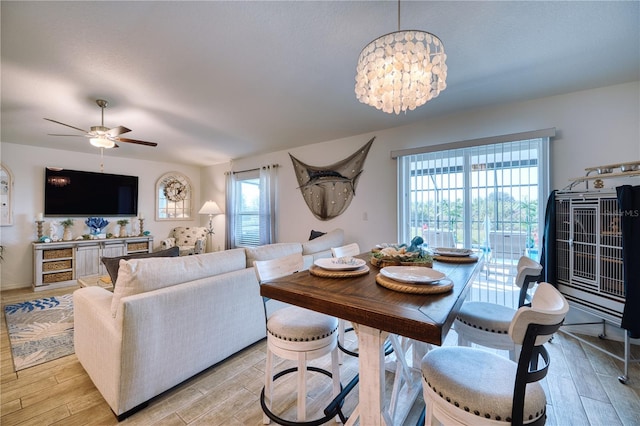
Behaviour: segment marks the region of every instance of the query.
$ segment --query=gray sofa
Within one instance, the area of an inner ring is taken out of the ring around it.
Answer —
[[[99,287],[87,287],[74,291],[74,344],[77,357],[95,385],[119,419],[131,414],[152,398],[265,337],[265,308],[253,266],[253,260],[267,260],[295,253],[303,253],[306,269],[318,258],[331,257],[330,248],[344,244],[344,233],[340,228],[315,239],[302,243],[281,243],[252,248],[239,249],[182,257],[121,260],[118,276],[113,293]],[[272,311],[277,303],[269,300],[267,310]]]

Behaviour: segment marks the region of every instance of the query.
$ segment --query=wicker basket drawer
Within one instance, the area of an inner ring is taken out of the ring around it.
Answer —
[[[73,249],[71,248],[65,248],[63,249],[57,249],[43,250],[43,258],[46,259],[55,259],[68,257],[72,257],[73,255]]]
[[[72,280],[73,275],[71,270],[66,272],[53,273],[49,274],[43,275],[43,283],[47,284],[59,282]]]
[[[61,270],[70,269],[72,268],[72,263],[71,259],[67,259],[69,260],[54,261],[48,262],[43,263],[43,271],[45,272]]]
[[[127,246],[127,250],[128,252],[135,251],[147,251],[148,249],[148,243],[146,242],[140,242],[136,243],[128,243]]]

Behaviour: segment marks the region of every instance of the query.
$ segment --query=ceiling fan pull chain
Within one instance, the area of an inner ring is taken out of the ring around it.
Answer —
[[[104,154],[104,148],[101,147],[100,149],[101,155],[100,169],[101,173],[104,173],[104,160],[103,162]]]

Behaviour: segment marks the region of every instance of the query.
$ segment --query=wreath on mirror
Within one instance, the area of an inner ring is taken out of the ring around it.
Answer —
[[[165,184],[163,191],[166,198],[171,201],[175,202],[182,201],[186,198],[188,194],[188,190],[185,184],[176,179],[172,179]]]

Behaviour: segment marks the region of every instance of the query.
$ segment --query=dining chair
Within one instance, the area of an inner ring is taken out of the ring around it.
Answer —
[[[269,424],[271,420],[282,425],[303,425],[307,426],[322,425],[334,416],[326,416],[320,419],[311,421],[306,421],[306,371],[312,371],[324,374],[332,379],[334,397],[340,393],[341,388],[338,357],[337,338],[338,320],[333,317],[296,306],[289,305],[276,310],[267,317],[267,308],[265,299],[265,311],[267,335],[267,347],[265,377],[265,385],[261,394],[261,405],[264,413],[263,424]],[[272,412],[274,381],[284,375],[298,371],[297,382],[297,421],[283,419]],[[295,273],[303,269],[303,259],[300,253],[271,260],[254,261],[254,267],[259,283]],[[306,364],[309,361],[331,353],[331,372]],[[297,362],[297,367],[286,369],[274,375],[274,356]]]
[[[420,419],[418,424],[431,425],[434,417],[443,424],[466,425],[544,425],[546,418],[546,399],[544,391],[539,381],[546,376],[550,360],[549,354],[543,344],[547,342],[562,324],[569,307],[565,297],[551,284],[543,282],[539,284],[530,305],[519,308],[510,325],[508,332],[514,343],[523,346],[517,363],[491,352],[475,348],[453,346],[433,349],[424,356],[421,364],[423,392],[425,403],[424,419]]]
[[[469,346],[473,343],[490,348],[509,351],[509,358],[514,362],[517,358],[517,352],[519,348],[508,334],[510,324],[516,312],[513,308],[489,302],[465,302],[459,310],[454,323],[454,330],[458,333],[458,346]],[[517,273],[515,281],[516,286],[520,288],[519,297],[519,307],[523,306],[530,297],[528,291],[537,281],[540,277],[542,267],[539,263],[528,257],[521,256],[517,265]]]

